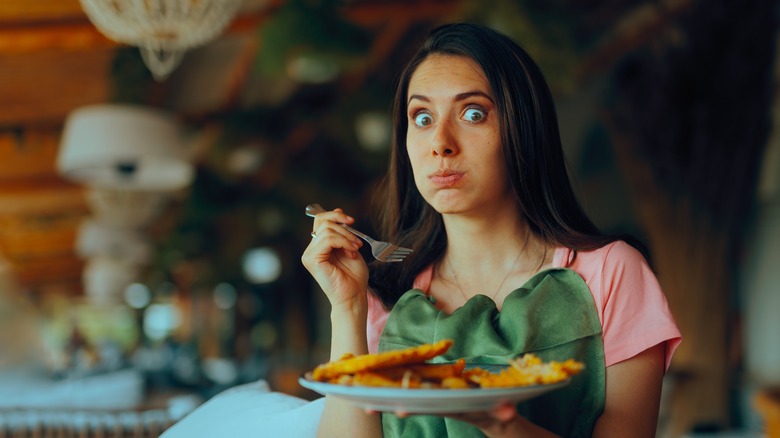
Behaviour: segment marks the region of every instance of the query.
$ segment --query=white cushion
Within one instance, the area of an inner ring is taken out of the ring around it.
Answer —
[[[254,438],[260,436],[302,438],[315,437],[324,404],[324,398],[310,401],[278,392],[272,392],[265,381],[261,380],[256,382],[237,386],[218,394],[194,410],[162,434],[161,438],[229,437],[233,438],[250,437]]]

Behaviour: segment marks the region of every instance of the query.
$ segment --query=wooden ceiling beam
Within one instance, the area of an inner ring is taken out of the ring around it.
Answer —
[[[0,107],[0,127],[7,126],[15,127],[47,123],[62,123],[70,112],[75,108],[87,105],[107,102],[111,96],[112,87],[110,71],[115,55],[113,48],[67,52],[48,50],[44,50],[12,56],[5,56],[0,53],[0,95],[3,103]]]
[[[27,217],[39,215],[74,214],[88,214],[89,210],[84,189],[83,187],[62,182],[64,183],[44,186],[38,186],[33,183],[12,185],[4,183],[0,188],[0,216],[10,215]]]
[[[63,0],[63,5],[58,8],[59,0],[40,0],[44,5],[38,5],[29,12],[17,11],[30,4],[29,0],[11,0],[10,4],[6,5],[0,1],[0,30],[0,55],[36,52],[43,50],[83,50],[95,48],[117,47],[122,45],[107,38],[89,21],[75,0]],[[454,12],[458,3],[451,0],[444,0],[413,4],[358,4],[345,9],[346,16],[360,25],[370,25],[389,20],[401,19],[408,22],[433,19]],[[241,33],[256,29],[266,21],[273,12],[274,8],[239,15],[228,27],[226,33]],[[78,6],[78,11],[73,9],[73,2]],[[409,18],[412,12],[414,18]]]
[[[0,2],[0,25],[24,23],[47,22],[86,18],[79,0],[4,0]]]
[[[109,39],[104,35],[90,22],[86,18],[81,21],[58,22],[54,23],[13,24],[0,27],[0,55],[8,55],[30,53],[54,50],[71,50],[78,51],[127,46]],[[225,32],[229,33],[241,33],[253,30],[268,17],[264,16],[253,16],[237,17]]]
[[[28,260],[56,255],[63,256],[73,256],[76,239],[80,225],[88,216],[75,214],[46,217],[28,218],[21,216],[0,216],[0,224],[3,228],[0,232],[0,245],[4,258],[11,260]]]
[[[35,22],[31,23],[19,22],[4,23],[0,28],[0,55],[20,54],[43,51],[56,50],[86,50],[126,46],[108,38],[99,31],[82,12],[81,18],[60,20],[49,22]],[[236,17],[226,29],[225,34],[242,33],[254,30],[268,19],[268,12],[264,12],[249,14]],[[0,11],[0,23],[2,23],[2,15]]]
[[[29,260],[22,262],[11,260],[7,260],[10,266],[15,280],[29,290],[34,290],[40,288],[44,285],[50,283],[58,283],[80,285],[81,278],[83,274],[85,262],[74,256],[61,256],[59,257],[51,257]]]
[[[11,180],[44,178],[56,173],[56,162],[59,146],[60,130],[27,129],[23,131],[0,131],[0,154],[3,158],[0,162],[0,184]]]
[[[83,50],[118,46],[118,44],[104,36],[90,22],[74,22],[72,23],[61,23],[5,26],[0,27],[0,55],[9,55],[30,53],[53,50]]]

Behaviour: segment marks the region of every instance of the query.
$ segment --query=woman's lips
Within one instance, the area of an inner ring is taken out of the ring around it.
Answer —
[[[464,177],[464,173],[456,171],[450,170],[440,170],[435,172],[429,176],[429,180],[435,185],[439,187],[450,187],[455,185]]]

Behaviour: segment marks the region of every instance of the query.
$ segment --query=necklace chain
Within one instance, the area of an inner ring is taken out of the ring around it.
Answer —
[[[500,291],[510,274],[513,270],[517,264],[523,252],[519,252],[515,260],[512,265],[508,270],[498,287],[494,292],[490,298],[496,303],[496,296]],[[468,301],[468,297],[462,288],[459,281],[454,269],[451,263],[451,260],[448,256],[447,260],[450,271],[452,276],[455,281],[456,285],[464,298],[464,299]]]

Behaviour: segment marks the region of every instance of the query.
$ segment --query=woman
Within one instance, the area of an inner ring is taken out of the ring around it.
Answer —
[[[370,272],[358,251],[362,242],[338,224],[355,222],[340,209],[316,215],[311,241],[301,259],[331,301],[332,338],[331,359],[348,352],[356,354],[402,348],[450,337],[456,342],[447,359],[466,357],[472,363],[495,363],[532,351],[546,360],[564,360],[571,357],[586,363],[586,372],[564,388],[516,406],[500,406],[491,412],[446,416],[376,416],[336,400],[326,400],[319,436],[480,436],[640,436],[655,436],[662,377],[680,337],[662,292],[641,253],[621,239],[601,234],[581,210],[567,178],[552,98],[543,77],[529,56],[506,36],[479,25],[451,24],[434,29],[402,74],[394,103],[395,132],[391,160],[383,191],[380,227],[382,238],[416,250],[403,263],[373,263]]]

